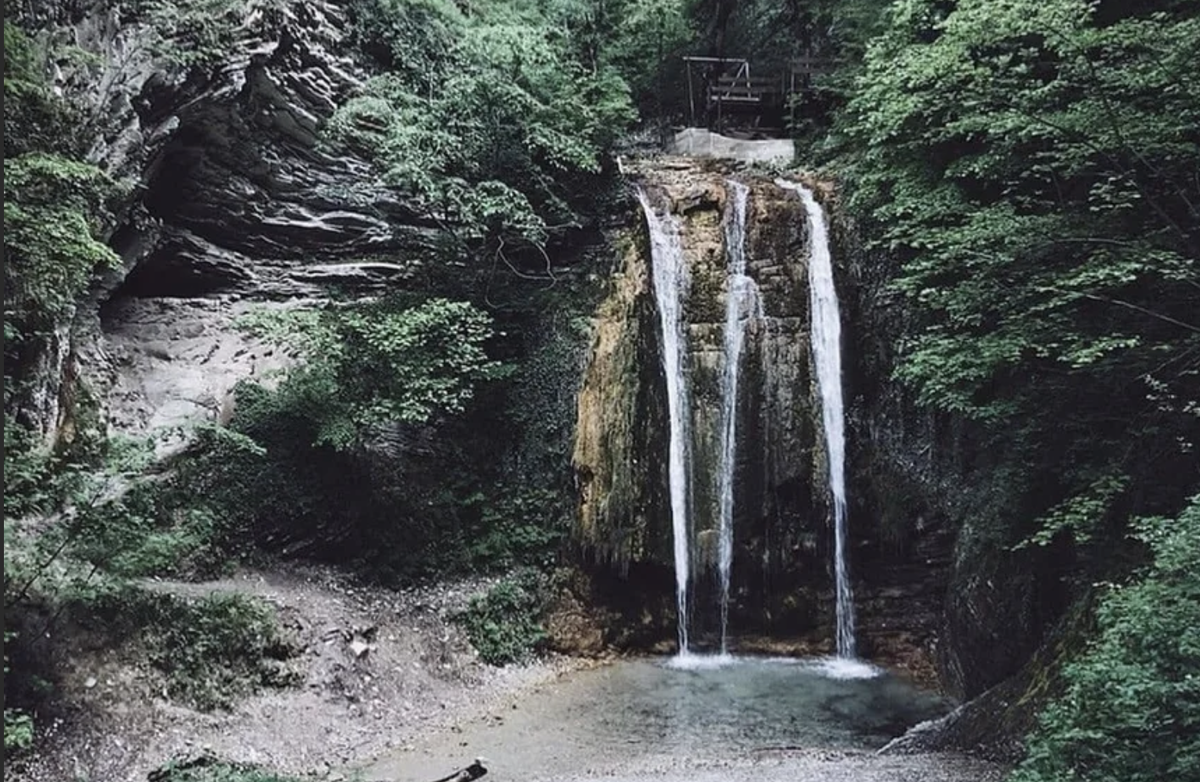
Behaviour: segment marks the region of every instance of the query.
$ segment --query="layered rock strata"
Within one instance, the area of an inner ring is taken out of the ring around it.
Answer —
[[[36,425],[50,441],[75,438],[85,426],[125,433],[178,425],[211,416],[237,379],[261,373],[280,359],[234,327],[236,316],[255,306],[283,306],[325,296],[331,288],[371,292],[410,276],[435,244],[436,228],[392,188],[385,187],[367,162],[323,148],[320,129],[341,102],[364,82],[366,75],[347,54],[349,27],[343,8],[324,0],[232,4],[229,17],[211,20],[228,28],[230,40],[220,53],[190,53],[164,37],[152,18],[132,15],[116,4],[97,0],[82,4],[52,3],[33,20],[57,49],[89,53],[55,64],[55,88],[88,116],[89,160],[134,187],[109,240],[125,263],[94,288],[48,351],[35,384],[44,403],[33,405]]]

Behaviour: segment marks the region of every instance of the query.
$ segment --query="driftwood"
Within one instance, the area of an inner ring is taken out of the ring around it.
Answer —
[[[447,776],[433,781],[436,782],[472,782],[484,776],[488,773],[486,768],[483,766],[484,758],[476,758],[471,765],[458,770]]]

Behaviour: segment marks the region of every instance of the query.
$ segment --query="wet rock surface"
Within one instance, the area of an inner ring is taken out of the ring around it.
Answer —
[[[825,448],[810,348],[807,224],[800,200],[757,170],[727,161],[660,157],[627,161],[627,170],[647,191],[656,207],[677,219],[690,280],[683,301],[691,398],[694,597],[693,638],[702,643],[716,631],[716,468],[728,261],[725,248],[730,178],[750,185],[746,227],[747,272],[760,290],[765,318],[748,326],[739,379],[730,629],[736,635],[764,635],[807,649],[827,650],[833,619],[833,538],[827,503]],[[624,589],[638,593],[638,605],[608,598],[624,618],[609,641],[654,647],[673,638],[671,522],[666,474],[667,406],[647,237],[640,227],[624,237],[622,265],[614,274],[609,296],[595,315],[593,348],[580,395],[574,461],[581,500],[578,534],[583,551],[608,573],[593,595],[599,602]],[[889,332],[863,333],[854,319],[864,305],[860,270],[842,247],[835,247],[835,274],[843,309],[846,396],[850,402],[850,569],[859,613],[860,647],[868,657],[899,666],[923,681],[936,682],[942,616],[956,530],[907,497],[913,491],[899,467],[882,468],[893,433],[874,430],[887,418],[864,414],[881,382],[876,361]],[[829,211],[836,210],[837,194],[828,183],[809,181]]]
[[[734,573],[742,572],[742,590],[761,582],[762,572],[786,571],[798,565],[795,554],[813,535],[808,525],[816,451],[808,351],[805,226],[788,194],[763,177],[734,171],[723,164],[665,157],[637,172],[653,203],[678,221],[689,282],[682,301],[691,407],[692,503],[695,531],[692,557],[701,573],[715,569],[717,422],[719,415],[727,267],[725,230],[728,178],[739,178],[751,187],[747,225],[747,272],[761,290],[765,318],[748,326],[740,387]],[[633,563],[670,567],[672,544],[666,470],[667,408],[661,364],[661,335],[654,303],[648,241],[642,229],[630,235],[609,297],[596,313],[594,346],[580,395],[574,462],[581,495],[580,544],[594,559],[625,571]],[[746,605],[743,615],[754,613],[757,624],[771,621],[762,611]]]

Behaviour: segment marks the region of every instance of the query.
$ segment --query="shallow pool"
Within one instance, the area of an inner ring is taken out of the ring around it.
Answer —
[[[491,779],[552,779],[648,757],[724,758],[791,748],[876,748],[917,722],[944,713],[950,707],[944,700],[866,664],[839,660],[697,656],[683,659],[636,659],[570,674],[516,700],[514,708],[499,710],[385,758],[367,770],[366,779],[429,782],[478,756],[486,757]]]

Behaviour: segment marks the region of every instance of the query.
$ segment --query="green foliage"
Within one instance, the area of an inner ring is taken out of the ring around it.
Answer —
[[[1098,633],[1086,651],[1063,670],[1067,690],[1046,709],[1028,743],[1028,756],[1011,778],[1012,782],[1056,782],[1069,779],[1084,779],[1097,782],[1152,782],[1191,779],[1200,765],[1200,577],[1200,497],[1195,497],[1176,519],[1151,518],[1137,525],[1137,536],[1153,554],[1153,564],[1133,584],[1107,587],[1097,612]]]
[[[329,124],[329,139],[376,159],[386,170],[386,182],[417,197],[434,218],[453,228],[464,246],[508,263],[512,250],[544,248],[551,232],[579,223],[571,203],[580,199],[574,190],[598,173],[604,153],[632,117],[624,84],[612,71],[587,70],[576,60],[555,28],[534,7],[513,3],[488,4],[467,14],[445,0],[362,0],[354,5],[359,44],[391,72],[370,82],[362,94],[344,104]]]
[[[188,598],[118,582],[102,582],[94,589],[69,597],[66,606],[81,621],[111,635],[114,643],[135,642],[144,648],[151,666],[164,676],[164,689],[172,698],[201,710],[227,709],[238,699],[268,687],[294,686],[297,677],[286,661],[297,653],[283,633],[273,608],[247,595],[214,593],[196,598]]]
[[[93,270],[116,266],[118,259],[99,239],[121,188],[97,168],[72,159],[74,121],[68,106],[51,93],[45,83],[43,57],[25,33],[5,19],[5,107],[4,214],[5,290],[4,330],[6,359],[17,359],[21,341],[40,335],[71,312],[76,298],[88,284]],[[6,365],[6,377],[14,376],[13,368]],[[11,392],[6,383],[6,407]]]
[[[51,656],[44,647],[59,637],[60,623],[74,613],[82,613],[87,622],[98,612],[116,624],[100,628],[122,643],[132,634],[143,634],[155,662],[167,676],[170,691],[187,700],[208,706],[227,696],[284,677],[275,663],[254,657],[274,653],[278,633],[268,629],[262,609],[213,601],[178,607],[165,596],[145,595],[130,586],[130,578],[153,575],[191,574],[220,567],[228,556],[220,544],[224,533],[204,505],[196,506],[194,497],[181,498],[172,479],[145,474],[153,455],[150,442],[110,440],[104,460],[98,464],[71,462],[29,450],[5,453],[16,484],[5,487],[4,598],[6,623],[31,629],[19,639],[9,631],[5,639],[6,747],[32,742],[32,711],[47,694],[41,674]],[[6,437],[26,447],[29,435],[6,419]],[[185,643],[188,651],[180,653],[175,645]]]
[[[223,762],[208,756],[201,756],[200,758],[171,762],[161,767],[150,775],[151,782],[301,782],[300,778],[280,775],[250,764],[240,764]]]
[[[478,494],[474,499],[482,505],[479,533],[468,541],[465,554],[468,560],[474,567],[489,570],[503,570],[519,565],[536,565],[548,567],[553,563],[558,545],[565,533],[564,525],[548,524],[546,520],[561,517],[561,508],[557,507],[562,494],[550,489],[526,488],[491,501]]]
[[[135,638],[145,647],[150,664],[164,675],[169,696],[201,710],[228,708],[237,699],[266,687],[288,687],[296,683],[296,674],[285,662],[297,652],[282,632],[273,608],[257,599],[236,593],[212,593],[196,599],[117,584],[77,598],[71,607],[91,622],[101,623],[113,633]]]
[[[250,332],[275,338],[301,352],[303,363],[288,373],[271,403],[294,410],[314,421],[316,432],[315,445],[329,445],[341,451],[362,443],[380,426],[392,423],[421,424],[439,416],[459,414],[474,394],[476,384],[500,376],[502,365],[487,358],[484,346],[492,334],[490,317],[467,303],[433,298],[417,305],[399,308],[390,303],[324,310],[320,313],[265,312],[243,322]]]
[[[145,24],[150,36],[150,45],[154,53],[184,67],[201,69],[213,67],[229,54],[245,19],[257,13],[266,14],[279,11],[290,5],[291,0],[156,0],[135,0],[129,9],[130,15]]]
[[[249,694],[264,686],[289,686],[297,681],[295,674],[279,663],[294,653],[281,635],[274,612],[260,602],[238,595],[214,595],[188,604],[177,599],[160,599],[154,606],[154,623],[148,637],[152,663],[167,675],[170,694],[201,709],[226,708],[240,695]]]
[[[1127,488],[1128,476],[1116,475],[1107,475],[1098,479],[1083,492],[1072,496],[1055,506],[1036,523],[1037,531],[1017,547],[1022,548],[1030,544],[1044,546],[1050,544],[1056,537],[1065,532],[1070,532],[1076,542],[1085,543],[1090,539],[1092,531],[1113,506],[1117,497]]]
[[[34,153],[4,160],[5,333],[6,353],[11,355],[15,345],[34,336],[42,336],[59,321],[69,315],[95,270],[116,267],[120,258],[98,238],[108,204],[119,188],[96,167],[53,155]]]
[[[501,666],[528,659],[545,639],[546,634],[541,622],[546,603],[544,577],[535,571],[523,571],[498,583],[483,595],[473,598],[467,608],[455,617],[455,621],[462,625],[481,659],[492,665]]]
[[[52,464],[51,455],[43,450],[32,433],[20,425],[10,416],[6,414],[4,422],[4,469],[5,473],[4,510],[5,519],[15,519],[33,512],[46,510],[53,503],[51,474]]]
[[[4,749],[6,754],[26,749],[32,745],[34,736],[32,716],[19,709],[4,708]]]
[[[1188,489],[1184,482],[1158,480],[1161,475],[1195,474],[1200,326],[1195,320],[1197,241],[1194,230],[1200,183],[1188,173],[1200,164],[1194,129],[1200,121],[1200,85],[1190,64],[1200,55],[1200,15],[1182,5],[1158,2],[1141,9],[1079,0],[1009,0],[1005,2],[906,0],[895,5],[889,29],[872,42],[841,131],[854,208],[877,235],[876,250],[900,259],[894,285],[914,314],[914,327],[903,338],[897,376],[916,390],[920,404],[978,421],[1002,453],[1023,450],[1035,460],[1027,464],[1035,525],[1006,537],[1045,544],[1062,532],[1096,547],[1120,538],[1121,519],[1174,507]]]
[[[76,145],[76,117],[70,107],[54,96],[45,84],[43,55],[28,36],[8,19],[4,19],[4,153],[6,159],[41,150],[68,154]]]
[[[32,745],[34,736],[32,716],[20,708],[11,708],[7,706],[4,709],[4,749],[6,756],[13,752],[23,750]],[[6,681],[11,671],[9,660],[9,646],[19,637],[17,632],[6,628],[4,632],[4,673]]]

